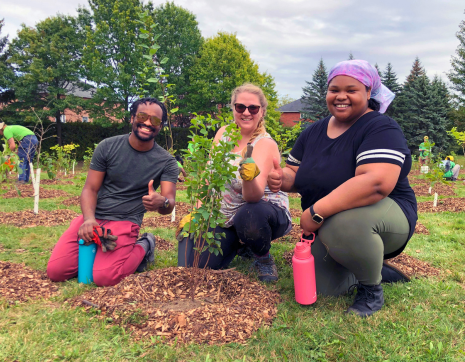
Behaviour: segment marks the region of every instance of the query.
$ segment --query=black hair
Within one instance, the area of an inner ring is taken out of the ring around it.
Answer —
[[[137,112],[138,108],[140,104],[157,104],[162,110],[162,123],[165,124],[167,120],[167,111],[165,106],[162,102],[155,98],[147,97],[135,101],[131,106],[130,109],[130,114],[131,118],[135,116]]]
[[[181,156],[177,155],[175,157],[176,161],[180,162],[181,164],[182,166],[183,164],[183,160]]]
[[[372,109],[374,111],[379,111],[380,109],[380,103],[374,99],[372,98],[371,97],[368,101],[368,108]],[[366,91],[368,92],[371,88],[367,86],[364,87],[366,87]]]

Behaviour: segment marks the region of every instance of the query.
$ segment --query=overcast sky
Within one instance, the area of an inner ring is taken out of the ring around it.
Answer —
[[[285,1],[265,0],[236,0],[230,1],[208,0],[174,0],[175,4],[182,6],[196,15],[202,35],[207,38],[213,36],[219,31],[234,32],[250,52],[252,59],[258,63],[261,71],[267,71],[275,78],[279,94],[299,98],[306,80],[310,80],[321,57],[329,68],[339,61],[347,59],[350,52],[358,59],[363,59],[379,65],[382,71],[390,61],[401,82],[408,75],[415,57],[419,57],[429,76],[439,75],[447,81],[446,73],[450,70],[450,60],[459,43],[455,35],[461,21],[465,19],[465,0],[392,0],[388,1],[370,0],[289,0]],[[75,15],[78,5],[87,5],[85,0],[0,0],[0,18],[6,18],[3,35],[8,33],[12,39],[22,23],[31,26],[44,19],[57,13]],[[154,1],[155,6],[164,2]]]

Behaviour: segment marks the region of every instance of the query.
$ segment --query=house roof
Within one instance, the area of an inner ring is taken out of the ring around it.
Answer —
[[[96,90],[95,88],[76,84],[69,84],[66,88],[68,92],[68,93],[81,98],[92,98]],[[87,88],[89,89],[84,89]]]
[[[300,113],[304,107],[304,105],[301,100],[302,99],[298,99],[281,107],[277,109],[277,111],[282,112],[296,112]]]

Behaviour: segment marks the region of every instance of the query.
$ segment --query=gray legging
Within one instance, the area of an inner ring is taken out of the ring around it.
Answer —
[[[384,255],[394,252],[400,248],[406,243],[409,233],[409,223],[402,209],[391,198],[385,198],[375,204],[343,211],[328,218],[319,230],[315,241],[312,245],[312,253],[315,259],[315,268],[317,292],[324,295],[339,295],[347,292],[348,288],[358,281],[365,285],[378,285],[381,281],[381,272]]]

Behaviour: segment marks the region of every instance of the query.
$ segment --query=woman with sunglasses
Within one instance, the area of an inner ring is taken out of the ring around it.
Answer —
[[[398,281],[406,277],[389,265],[383,266],[383,259],[389,259],[401,253],[414,231],[417,218],[417,209],[415,196],[407,178],[412,162],[405,138],[398,124],[392,119],[383,114],[395,95],[381,83],[377,70],[364,60],[351,60],[338,63],[329,73],[326,100],[330,116],[314,123],[301,134],[291,152],[284,169],[278,168],[270,172],[268,183],[273,191],[283,190],[288,191],[295,190],[301,194],[302,209],[301,224],[305,235],[318,232],[312,250],[315,260],[317,292],[326,295],[337,295],[347,292],[350,286],[358,282],[355,301],[348,311],[363,317],[373,314],[383,306],[384,299],[381,281]]]
[[[224,228],[217,227],[216,233],[225,233],[225,237],[221,241],[222,254],[216,255],[205,252],[199,260],[202,268],[208,262],[207,266],[213,269],[218,269],[227,267],[237,254],[239,249],[247,247],[251,250],[254,261],[254,267],[260,280],[265,282],[276,281],[278,277],[277,270],[273,259],[269,252],[271,245],[271,241],[283,236],[289,232],[292,226],[287,193],[282,192],[274,193],[270,191],[267,185],[267,178],[269,173],[273,168],[273,158],[280,160],[279,150],[276,143],[266,131],[264,119],[268,103],[265,96],[260,88],[251,84],[245,84],[232,91],[231,105],[235,122],[238,126],[242,137],[232,151],[239,156],[232,162],[236,167],[245,157],[248,143],[253,146],[252,158],[255,162],[254,170],[241,166],[236,173],[236,178],[228,185],[222,196],[221,211],[227,220]],[[185,238],[180,241],[178,252],[178,266],[188,266],[192,265],[194,255],[192,251],[193,245],[192,240]],[[224,128],[220,128],[215,137],[214,142],[218,143],[224,136]],[[187,254],[187,263],[185,258]]]

